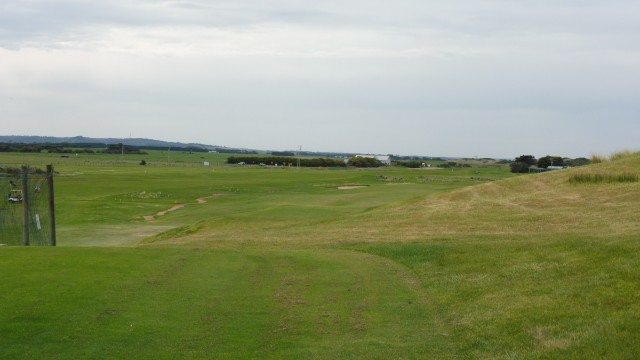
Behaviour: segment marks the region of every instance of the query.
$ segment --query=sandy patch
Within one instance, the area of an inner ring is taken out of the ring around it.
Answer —
[[[170,209],[163,211],[157,213],[157,216],[163,216],[167,214],[169,212],[175,211],[179,209],[183,208],[186,206],[183,204],[177,204],[170,208]]]
[[[170,212],[178,210],[185,207],[187,205],[183,204],[178,204],[176,205],[175,205],[169,209],[162,211],[161,211],[154,215],[151,215],[143,216],[144,221],[151,221],[155,219],[156,217],[163,216]],[[212,199],[223,196],[222,194],[214,194],[212,195],[196,199],[197,204],[203,204],[207,202],[207,200]]]
[[[348,185],[346,186],[338,186],[337,189],[342,190],[349,190],[354,189],[365,188],[369,186],[367,185]]]
[[[166,215],[168,212],[176,211],[177,210],[185,207],[185,204],[179,204],[175,205],[169,209],[162,211],[159,212],[155,215],[151,215],[143,216],[144,220],[147,221],[151,221],[155,219],[155,217],[162,216]]]
[[[207,200],[217,198],[223,196],[222,194],[214,194],[209,196],[196,199],[197,203],[199,204],[203,204],[207,202]]]

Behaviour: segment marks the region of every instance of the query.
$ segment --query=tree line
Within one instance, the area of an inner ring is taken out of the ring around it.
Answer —
[[[385,165],[375,158],[357,157],[353,157],[345,162],[344,159],[320,158],[299,158],[272,156],[241,156],[237,157],[233,156],[227,159],[228,164],[268,165],[289,166],[298,166],[298,160],[301,167],[345,167],[350,166],[364,168],[380,167]]]
[[[590,164],[591,160],[584,158],[577,158],[575,159],[565,158],[558,156],[547,156],[537,159],[532,155],[521,155],[514,160],[510,165],[512,173],[526,173],[530,172],[530,169],[535,167],[539,169],[547,169],[551,166],[568,167],[584,166]]]
[[[47,152],[52,153],[95,153],[95,151],[91,149],[86,148],[80,149],[73,149],[65,148],[64,144],[33,144],[11,143],[0,143],[0,152],[10,152],[33,153]]]
[[[237,164],[260,165],[297,166],[299,159],[300,166],[307,167],[345,167],[346,165],[344,161],[338,159],[318,158],[302,158],[298,159],[290,157],[274,156],[232,156],[227,159],[227,164]]]

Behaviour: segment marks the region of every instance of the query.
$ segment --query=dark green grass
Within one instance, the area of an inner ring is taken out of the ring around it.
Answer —
[[[446,355],[448,351],[420,289],[411,287],[411,275],[392,263],[375,258],[342,251],[304,252],[218,251],[191,249],[2,248],[0,254],[4,282],[0,283],[0,358],[76,359],[109,358],[164,359],[187,358],[375,358],[419,357],[425,354]]]

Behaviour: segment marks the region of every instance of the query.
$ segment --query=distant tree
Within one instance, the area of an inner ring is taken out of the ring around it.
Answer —
[[[521,155],[515,159],[515,162],[519,162],[527,164],[528,166],[532,166],[537,164],[537,162],[536,158],[532,155]]]
[[[294,157],[295,155],[295,153],[286,151],[274,151],[270,154],[273,156],[278,157]]]
[[[378,160],[374,158],[362,157],[352,157],[349,161],[349,166],[364,168],[380,167],[384,164]]]
[[[119,144],[108,144],[107,149],[106,148],[105,153],[114,154],[122,154],[120,153],[129,154],[146,154],[146,152],[144,152],[137,148],[133,146],[128,145],[124,145],[121,143],[117,143]]]
[[[511,172],[514,173],[528,173],[530,167],[527,163],[523,162],[514,162],[510,164]]]
[[[538,168],[547,168],[550,166],[564,166],[564,161],[562,157],[554,156],[547,156],[540,158],[537,163]]]
[[[528,173],[530,167],[537,164],[536,158],[532,155],[523,155],[516,157],[514,162],[510,164],[512,174],[513,173]]]
[[[423,163],[423,161],[415,160],[403,161],[397,160],[392,161],[393,165],[398,166],[410,168],[421,168]]]

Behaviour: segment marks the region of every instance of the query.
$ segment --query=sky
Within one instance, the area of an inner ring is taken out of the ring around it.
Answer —
[[[582,157],[625,149],[639,150],[640,120],[640,2],[636,0],[383,0],[330,0],[316,1],[272,0],[2,0],[0,8],[0,135],[130,137],[268,150],[302,150],[410,155],[514,158],[522,154]]]

